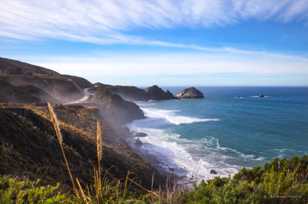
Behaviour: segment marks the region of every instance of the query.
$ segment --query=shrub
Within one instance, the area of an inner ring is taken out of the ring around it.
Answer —
[[[23,203],[31,204],[42,204],[73,203],[73,200],[68,195],[64,194],[59,191],[59,184],[55,185],[49,185],[45,186],[41,185],[39,180],[35,181],[31,181],[27,179],[19,179],[8,177],[0,177],[0,204],[25,204]]]
[[[262,167],[256,167],[252,169],[243,169],[232,178],[216,178],[207,182],[203,182],[198,186],[197,186],[190,192],[185,195],[185,203],[192,203],[196,204],[201,203],[261,203],[308,203],[308,156],[301,157],[303,158],[295,157],[289,160],[285,159],[276,159],[270,163],[267,164]]]

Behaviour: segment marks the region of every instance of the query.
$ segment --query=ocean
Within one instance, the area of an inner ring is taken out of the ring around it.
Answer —
[[[217,176],[228,176],[233,174],[243,167],[252,167],[260,165],[275,158],[287,158],[292,156],[308,154],[308,87],[196,87],[204,93],[205,99],[194,99],[159,101],[137,102],[148,118],[136,121],[128,125],[130,129],[139,132],[145,132],[147,136],[138,138],[143,143],[135,146],[144,154],[157,158],[159,167],[172,172],[183,178],[195,180],[207,180]],[[165,87],[175,94],[184,87]],[[261,99],[260,94],[266,96]]]

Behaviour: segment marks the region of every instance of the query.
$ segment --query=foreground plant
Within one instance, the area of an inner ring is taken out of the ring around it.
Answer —
[[[221,203],[273,203],[301,203],[305,204],[308,203],[308,155],[301,158],[296,157],[290,160],[284,159],[281,160],[277,159],[267,164],[263,167],[256,167],[252,169],[243,169],[232,178],[218,178],[202,183],[186,195],[185,203],[201,204],[208,203],[218,204]]]
[[[0,203],[3,204],[56,204],[69,203],[73,203],[78,200],[76,200],[71,196],[64,194],[59,191],[59,184],[53,185],[43,186],[40,181],[31,181],[27,179],[22,179],[6,177],[0,177]]]
[[[92,204],[100,204],[107,203],[111,204],[130,203],[141,203],[174,204],[191,203],[191,204],[222,203],[230,204],[241,203],[308,203],[308,155],[301,158],[285,159],[277,159],[261,167],[257,167],[252,169],[243,169],[231,178],[217,178],[204,182],[187,192],[185,192],[171,184],[165,186],[159,190],[148,189],[133,180],[129,171],[125,179],[115,178],[102,167],[104,139],[103,128],[101,122],[97,120],[96,141],[96,158],[93,164],[93,179],[91,183],[83,183],[72,173],[69,162],[66,155],[65,146],[56,114],[52,106],[48,103],[48,108],[51,120],[62,155],[64,164],[73,189],[74,194],[64,194],[59,191],[59,186],[43,186],[38,182],[33,182],[26,180],[7,178],[3,180],[0,176],[0,203],[8,204],[15,203],[69,203]]]
[[[93,186],[88,184],[85,188],[80,182],[79,178],[75,177],[72,172],[65,152],[62,134],[57,116],[52,105],[48,102],[48,109],[50,116],[51,122],[55,131],[57,140],[62,154],[64,163],[72,185],[74,193],[79,202],[87,204],[92,203],[123,203],[128,201],[133,203],[140,202],[146,198],[147,199],[153,196],[160,196],[152,191],[145,188],[139,184],[129,177],[129,171],[124,182],[121,182],[118,178],[111,181],[104,175],[102,173],[102,169],[101,164],[103,157],[103,131],[102,126],[100,121],[97,121],[96,140],[96,158],[97,160],[95,165],[93,165]],[[128,192],[128,182],[133,184],[144,191],[146,193],[141,195],[133,194]],[[151,194],[149,196],[145,194]]]
[[[66,169],[70,178],[71,183],[74,191],[77,195],[78,193],[77,188],[75,182],[70,166],[64,150],[63,138],[58,120],[54,110],[51,104],[49,102],[48,105],[48,109],[50,116],[51,122],[55,131],[56,138],[60,148],[62,154]]]

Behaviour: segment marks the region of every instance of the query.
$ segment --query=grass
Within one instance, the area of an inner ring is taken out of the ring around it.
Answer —
[[[103,157],[103,131],[101,122],[97,120],[96,135],[96,156],[97,160],[95,165],[93,165],[93,184],[84,186],[80,183],[79,178],[75,177],[74,176],[71,170],[68,159],[67,159],[64,148],[63,139],[60,128],[58,119],[53,108],[51,104],[48,104],[48,109],[51,121],[55,131],[58,144],[60,148],[68,175],[70,178],[73,190],[75,196],[79,202],[87,204],[94,203],[100,204],[101,203],[145,203],[175,203],[173,198],[176,192],[165,194],[167,193],[157,192],[151,189],[147,189],[130,178],[130,173],[128,172],[126,177],[124,181],[117,179],[113,179],[111,182],[107,177],[108,171],[102,173],[102,169],[101,164]],[[129,187],[132,186],[139,191],[130,191]]]
[[[71,181],[73,189],[75,193],[75,194],[79,194],[78,193],[74,179],[71,169],[69,165],[69,163],[64,150],[62,133],[61,132],[58,120],[54,110],[51,104],[49,102],[48,104],[48,108],[51,120],[51,122],[54,128],[56,134],[55,134],[63,157],[66,168],[67,171]]]

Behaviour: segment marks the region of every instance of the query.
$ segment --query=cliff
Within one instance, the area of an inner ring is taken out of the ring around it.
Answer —
[[[69,184],[68,178],[50,120],[45,106],[17,106],[3,106],[0,109],[0,156],[0,174],[22,177],[24,176],[33,179],[40,178],[49,183],[59,182]],[[92,166],[94,163],[96,154],[95,137],[95,128],[96,120],[100,117],[98,112],[94,109],[89,110],[79,106],[60,106],[55,109],[60,121],[64,142],[64,147],[69,159],[73,174],[84,182],[89,182],[92,178]],[[128,171],[136,175],[136,181],[147,187],[151,186],[151,179],[149,175],[156,175],[157,182],[162,182],[163,178],[149,163],[145,161],[132,151],[124,142],[119,141],[124,139],[124,135],[118,135],[108,124],[104,122],[103,168],[108,170],[111,175],[110,179],[114,178],[125,178]],[[79,124],[84,124],[81,128]]]
[[[149,87],[144,89],[133,86],[116,86],[99,83],[95,83],[95,86],[91,89],[95,89],[99,87],[103,87],[105,89],[109,90],[110,92],[118,95],[125,99],[132,101],[139,101],[158,100],[168,100],[175,99],[175,97],[171,92],[167,91],[165,91],[156,85]]]
[[[99,109],[104,117],[109,119],[110,122],[121,124],[127,123],[133,121],[133,120],[142,119],[145,117],[143,112],[142,111],[135,103],[131,102],[125,100],[120,96],[111,92],[110,89],[106,88],[102,86],[98,86],[95,90],[92,97],[91,97],[89,101],[96,104]]]
[[[96,120],[102,121],[104,132],[103,167],[111,173],[109,179],[116,178],[123,180],[129,171],[135,175],[136,181],[144,186],[150,187],[152,182],[151,175],[156,175],[154,186],[165,182],[165,176],[161,175],[154,167],[135,153],[126,143],[130,131],[122,125],[133,120],[145,118],[143,112],[135,103],[127,101],[107,87],[94,87],[88,80],[75,76],[64,75],[45,68],[9,59],[0,58],[0,144],[0,175],[24,176],[31,178],[41,178],[48,182],[55,182],[68,183],[67,177],[55,138],[47,111],[46,102],[52,102],[61,124],[61,130],[64,137],[65,149],[72,167],[73,173],[83,181],[87,183],[93,176],[92,168],[95,157],[95,142]],[[76,105],[73,101],[79,101]],[[90,93],[84,91],[89,89]]]

